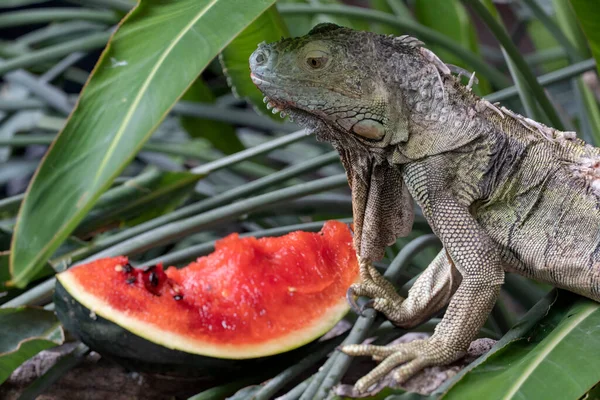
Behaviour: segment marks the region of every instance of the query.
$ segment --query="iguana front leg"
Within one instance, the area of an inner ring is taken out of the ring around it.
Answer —
[[[403,328],[411,328],[424,322],[432,315],[448,304],[452,295],[456,290],[461,279],[461,275],[449,261],[446,251],[442,250],[417,279],[411,288],[406,299],[397,294],[393,285],[380,275],[376,269],[368,263],[360,262],[361,282],[351,286],[351,292],[355,295],[370,297],[373,301],[372,307],[383,314],[396,325]]]
[[[501,265],[498,249],[466,209],[451,198],[440,197],[430,203],[430,218],[436,232],[444,244],[454,264],[462,276],[462,281],[454,294],[442,321],[438,324],[431,338],[393,346],[349,345],[342,348],[345,353],[357,356],[368,355],[378,359],[384,359],[376,368],[357,382],[355,387],[359,392],[363,392],[400,364],[404,364],[394,372],[394,378],[400,383],[427,366],[447,364],[462,357],[484,323],[495,302],[504,279],[504,272]]]

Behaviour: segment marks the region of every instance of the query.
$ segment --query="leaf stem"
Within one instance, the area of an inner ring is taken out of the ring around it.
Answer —
[[[554,107],[529,67],[503,27],[479,0],[460,0],[465,4],[470,5],[492,32],[503,47],[517,69],[523,77],[536,99],[554,127],[560,130],[564,130],[564,126]]]
[[[140,265],[141,267],[154,265],[161,263],[168,265],[179,264],[208,254],[214,251],[216,240],[188,247],[184,249],[166,254],[151,260],[147,261]],[[242,238],[251,236],[257,238],[264,237],[281,236],[291,232],[300,230],[310,232],[315,232],[321,229],[325,221],[318,221],[308,223],[289,225],[263,230],[259,230],[238,235]],[[340,222],[351,223],[352,219],[341,219]]]
[[[271,140],[260,145],[249,148],[231,155],[200,166],[193,169],[192,172],[199,174],[208,174],[217,170],[238,162],[270,151],[275,149],[295,142],[307,137],[309,133],[305,130],[299,130],[299,131]]]
[[[139,252],[160,244],[170,243],[177,239],[200,230],[209,228],[222,223],[233,220],[238,217],[247,213],[257,211],[293,199],[311,194],[343,187],[347,185],[346,174],[340,174],[287,188],[281,189],[221,207],[181,220],[170,223],[144,233],[117,244],[103,251],[96,254],[91,258],[84,261],[123,254],[131,254]]]
[[[546,86],[569,79],[582,73],[596,68],[596,61],[593,59],[589,59],[541,76],[538,79],[539,85]],[[495,102],[502,101],[512,98],[518,95],[518,91],[516,86],[511,86],[493,93],[484,97],[489,101],[493,103]]]
[[[43,62],[56,59],[67,55],[74,52],[81,51],[90,50],[104,47],[110,38],[111,32],[100,32],[91,34],[85,37],[68,41],[39,50],[33,51],[23,55],[4,61],[0,63],[0,75],[13,70],[21,68],[27,68]]]
[[[280,373],[265,384],[262,389],[254,395],[253,400],[269,400],[284,386],[300,374],[315,364],[338,346],[345,338],[347,334],[342,334],[324,343],[322,343],[320,349],[312,351],[309,355],[290,367]]]
[[[0,15],[0,29],[17,26],[69,20],[85,20],[113,24],[119,21],[118,15],[114,11],[79,8],[41,8],[39,9],[32,9],[21,11],[17,11],[5,12]]]
[[[530,8],[532,12],[559,44],[572,62],[578,62],[583,60],[584,58],[580,52],[570,41],[555,22],[542,8],[538,3],[537,0],[523,0],[524,3]]]
[[[249,212],[260,210],[290,200],[320,192],[347,186],[347,179],[345,174],[340,174],[287,188],[281,189],[251,198],[242,202],[238,202],[214,209],[210,211],[181,220],[173,222],[146,232],[114,245],[84,260],[77,264],[82,264],[99,258],[133,254],[160,244],[169,243],[181,237],[234,219]],[[27,304],[44,304],[50,300],[55,281],[54,277],[14,298],[0,307],[14,307]]]

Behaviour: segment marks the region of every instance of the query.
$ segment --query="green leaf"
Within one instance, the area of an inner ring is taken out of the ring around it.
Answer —
[[[314,25],[313,21],[313,17],[308,15],[288,15],[283,18],[288,28],[290,35],[293,37],[301,36],[307,34],[311,30]],[[283,4],[307,4],[306,0],[279,0],[277,3],[278,5]]]
[[[75,234],[79,236],[85,236],[95,231],[124,224],[134,225],[163,214],[172,210],[180,204],[203,175],[186,172],[165,172],[154,168],[104,193],[93,208],[77,228]]]
[[[591,0],[573,0],[569,1],[561,0],[551,0],[553,5],[557,22],[569,40],[584,58],[589,58],[590,54],[590,48],[588,47],[587,30],[584,25],[589,27],[591,31],[588,37],[591,46],[593,47],[592,41],[594,42],[597,50],[599,45],[598,38],[598,32],[593,30],[595,25],[597,27],[599,13],[597,8],[591,6],[598,3]],[[579,8],[580,12],[576,12]]]
[[[276,7],[272,6],[259,17],[250,25],[227,46],[220,55],[220,59],[224,72],[227,77],[228,82],[236,96],[247,99],[259,113],[269,116],[278,122],[282,121],[281,116],[272,114],[266,107],[262,99],[264,96],[253,83],[250,78],[248,63],[248,59],[259,43],[264,41],[269,42],[280,40],[284,36],[289,36],[287,28],[278,12]]]
[[[577,399],[589,391],[600,379],[600,358],[589,356],[600,352],[600,337],[594,334],[600,322],[600,304],[565,291],[559,291],[558,297],[551,307],[538,307],[534,313],[530,313],[506,335],[510,340],[502,339],[482,361],[462,377],[445,395],[444,399],[484,398],[489,400],[500,399],[555,398],[558,392],[563,399]],[[522,328],[524,324],[529,325],[527,330]]]
[[[592,54],[596,60],[598,71],[600,71],[600,9],[596,0],[571,0],[571,4],[579,20],[579,25],[583,28],[583,32],[587,38]]]
[[[578,107],[579,125],[579,132],[585,140],[591,141],[596,146],[600,145],[600,109],[594,94],[588,85],[584,82],[582,77],[579,77],[572,81],[573,89],[581,107]],[[569,3],[562,0],[554,0],[553,4],[558,25],[574,48],[578,55],[569,57],[571,62],[577,62],[590,57],[590,50],[585,36],[581,29],[580,24],[573,8]]]
[[[391,14],[400,15],[404,15],[405,17],[409,17],[412,15],[410,11],[406,5],[402,2],[398,1],[399,2],[393,1],[391,2],[387,0],[370,0],[370,8],[387,13]],[[384,34],[390,34],[399,35],[403,34],[402,30],[383,24],[371,24],[372,30],[377,33]]]
[[[475,54],[479,54],[479,45],[477,41],[477,34],[466,9],[458,0],[448,0],[440,2],[433,0],[416,0],[415,5],[415,16],[420,23],[441,33],[450,39],[458,43],[463,47],[470,50]],[[445,62],[469,69],[473,67],[465,63],[463,59],[455,53],[435,44],[429,47]],[[490,90],[489,83],[480,78],[480,83],[473,89],[480,95],[487,94]]]
[[[560,130],[565,130],[562,122],[557,112],[537,79],[527,64],[519,50],[512,41],[501,21],[499,19],[497,13],[493,4],[488,1],[484,4],[478,0],[460,0],[465,4],[469,5],[478,15],[491,31],[502,46],[503,50],[510,59],[514,66],[515,70],[522,76],[522,80],[529,88],[532,93],[532,97],[536,99],[540,106],[542,111],[556,128]]]
[[[10,280],[9,261],[9,251],[2,251],[0,254],[0,298],[5,300],[2,293],[6,293],[8,296],[7,290],[15,290],[12,288],[7,286],[6,283]],[[39,270],[32,280],[37,280],[54,274],[56,272],[49,263],[45,263],[40,271]]]
[[[18,286],[26,285],[47,259],[84,217],[99,197],[134,156],[176,101],[214,57],[241,31],[268,7],[273,4],[274,0],[183,0],[168,2],[157,0],[147,0],[139,4],[123,21],[102,55],[80,97],[78,105],[37,171],[22,205],[15,230],[11,255],[11,271],[13,283]]]
[[[338,25],[347,27],[358,30],[370,30],[370,25],[367,21],[357,20],[352,19],[344,16],[339,15],[319,14],[314,17],[312,21],[313,26],[322,23],[333,23]],[[335,0],[308,0],[308,3],[312,5],[343,5],[345,1]]]
[[[550,49],[555,48],[559,45],[556,40],[538,19],[532,19],[527,24],[528,37],[531,39],[537,51],[547,50]],[[560,59],[548,61],[541,64],[543,71],[547,73],[551,71],[566,67],[568,63],[566,55]]]
[[[476,42],[472,42],[471,38],[474,33],[474,28],[470,21],[469,16],[464,6],[457,0],[450,0],[439,2],[432,0],[415,0],[415,16],[420,23],[433,29],[443,34],[473,52],[478,53],[478,46]],[[447,62],[465,67],[467,67],[462,59],[452,52],[445,49],[437,44],[430,47],[443,59]]]
[[[554,19],[549,15],[546,12],[537,0],[523,0],[523,1],[531,11],[534,17],[538,19],[557,42],[564,50],[571,62],[575,62],[582,61],[586,55],[574,46],[563,23],[556,23]],[[572,18],[569,18],[566,22],[567,24],[576,23],[573,13],[570,12]]]
[[[6,380],[14,370],[25,361],[41,351],[62,344],[64,340],[64,333],[60,323],[53,312],[35,308],[20,307],[16,308],[0,308],[0,336],[2,340],[0,344],[0,384]]]
[[[331,23],[359,30],[364,30],[381,31],[381,26],[375,26],[379,24],[371,24],[367,21],[351,18],[341,15],[337,15],[325,13],[319,13],[312,15],[286,15],[284,19],[292,36],[300,36],[305,35],[316,25],[320,23]],[[343,4],[343,1],[335,0],[280,0],[277,4],[299,4],[309,6],[314,6],[318,7],[322,5],[329,5],[338,6]]]
[[[234,127],[230,124],[218,121],[199,118],[188,116],[182,116],[180,119],[182,127],[194,138],[205,138],[216,148],[226,154],[231,154],[246,149],[237,136]],[[202,78],[198,78],[190,87],[183,96],[182,100],[193,102],[214,104],[217,98],[206,85]]]

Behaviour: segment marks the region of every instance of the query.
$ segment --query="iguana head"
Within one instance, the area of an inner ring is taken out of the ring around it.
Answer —
[[[398,106],[399,100],[394,92],[388,90],[386,82],[390,80],[390,76],[381,76],[387,71],[381,66],[388,62],[389,52],[382,41],[392,42],[391,38],[366,32],[355,31],[330,24],[319,24],[303,37],[283,40],[270,44],[262,43],[250,58],[251,76],[254,82],[265,95],[265,99],[275,112],[282,111],[302,125],[309,127],[326,140],[338,141],[350,138],[367,147],[383,147],[393,142],[402,140],[402,133],[407,123]]]
[[[413,77],[423,75],[423,68],[429,68],[417,40],[406,36],[394,37],[356,31],[331,24],[319,24],[304,37],[282,40],[276,43],[260,45],[250,58],[251,79],[265,95],[265,100],[273,110],[287,113],[297,122],[315,132],[318,138],[332,142],[339,152],[352,189],[355,239],[355,246],[361,258],[369,261],[381,258],[387,245],[410,232],[413,220],[413,203],[398,167],[389,163],[396,144],[408,141],[409,112],[404,102],[405,94],[399,87]]]

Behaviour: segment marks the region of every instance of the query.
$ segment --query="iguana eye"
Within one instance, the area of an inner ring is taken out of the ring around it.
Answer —
[[[318,50],[309,51],[306,55],[306,63],[309,68],[314,70],[321,69],[327,66],[329,61],[329,57],[327,53]]]

